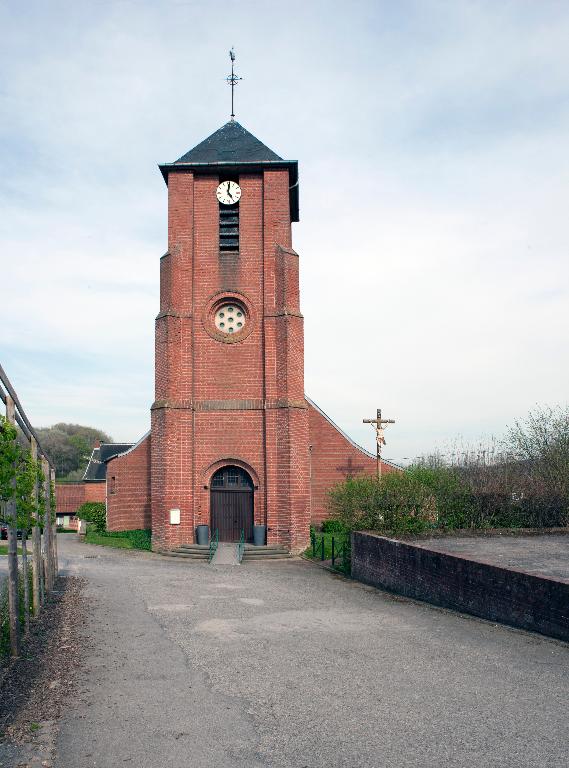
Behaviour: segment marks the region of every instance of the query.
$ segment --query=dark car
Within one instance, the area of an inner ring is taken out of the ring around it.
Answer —
[[[8,524],[4,521],[0,521],[0,540],[8,540]],[[21,540],[23,532],[21,529],[17,529],[17,538]]]

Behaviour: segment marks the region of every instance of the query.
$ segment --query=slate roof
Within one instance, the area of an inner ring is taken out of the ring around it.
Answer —
[[[213,173],[220,174],[221,170],[236,172],[252,172],[260,168],[287,168],[290,181],[289,188],[290,208],[292,221],[299,221],[298,161],[294,160],[285,160],[279,156],[236,121],[230,121],[172,163],[159,164],[159,168],[167,185],[169,174],[173,172],[195,171],[201,173]]]
[[[177,160],[176,163],[209,163],[232,162],[252,162],[283,161],[280,157],[236,121],[230,121],[216,131]]]
[[[83,480],[89,482],[99,482],[106,480],[106,462],[112,458],[129,450],[134,445],[131,443],[103,443],[97,448],[93,449],[88,465],[83,476]]]

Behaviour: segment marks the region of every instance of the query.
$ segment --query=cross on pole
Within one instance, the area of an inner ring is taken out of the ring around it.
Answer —
[[[382,473],[381,466],[381,452],[382,446],[386,444],[384,433],[384,424],[393,424],[396,422],[391,419],[382,419],[381,409],[377,409],[377,414],[376,419],[363,419],[363,423],[367,423],[375,425],[377,450],[377,476],[378,482],[381,478]]]

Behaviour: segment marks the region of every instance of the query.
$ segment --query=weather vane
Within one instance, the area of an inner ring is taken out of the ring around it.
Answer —
[[[231,120],[234,120],[235,115],[234,112],[234,88],[240,79],[241,80],[243,79],[237,76],[234,72],[234,63],[236,57],[233,46],[229,53],[231,64],[231,75],[226,78],[227,82],[231,87]]]

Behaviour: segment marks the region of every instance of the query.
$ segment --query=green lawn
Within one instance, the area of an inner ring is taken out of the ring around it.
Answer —
[[[8,544],[0,544],[0,555],[8,555]],[[18,553],[21,554],[21,547],[18,547]],[[30,554],[30,548],[28,545],[28,554]]]
[[[87,543],[110,547],[132,549],[147,550],[151,549],[151,530],[133,530],[127,531],[116,532],[116,535],[111,532],[102,534],[92,531],[88,531],[85,536],[85,542]]]
[[[132,549],[134,548],[132,541],[126,538],[109,536],[107,535],[103,536],[95,532],[88,532],[85,536],[85,542],[87,543],[110,547]]]

